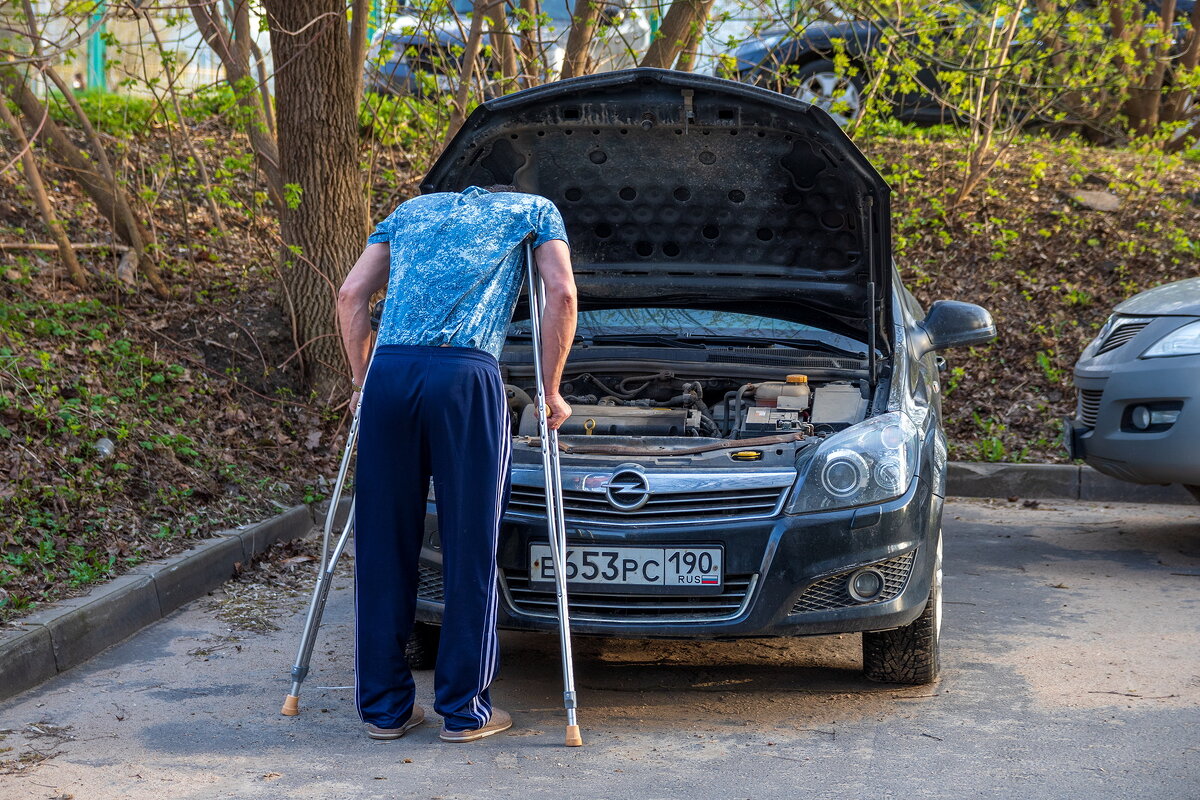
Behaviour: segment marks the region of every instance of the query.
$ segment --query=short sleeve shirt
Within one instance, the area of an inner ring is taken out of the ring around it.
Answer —
[[[405,202],[377,226],[368,242],[390,244],[390,271],[386,303],[378,334],[378,344],[469,347],[481,349],[498,358],[525,273],[523,242],[532,234],[534,248],[553,239],[568,241],[562,217],[552,202],[544,197],[524,193],[492,192],[472,186],[459,193],[437,193],[419,196]]]

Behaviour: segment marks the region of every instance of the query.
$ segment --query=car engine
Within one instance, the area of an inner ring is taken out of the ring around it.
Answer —
[[[600,374],[581,372],[564,376],[560,389],[574,412],[559,431],[564,436],[645,437],[698,437],[736,440],[783,434],[810,435],[835,431],[865,419],[870,392],[864,380],[832,380],[810,386],[807,375],[783,375],[781,379],[747,383],[735,379],[682,376],[666,371],[652,374]],[[534,386],[505,384],[515,436],[537,436],[537,426],[533,404]]]

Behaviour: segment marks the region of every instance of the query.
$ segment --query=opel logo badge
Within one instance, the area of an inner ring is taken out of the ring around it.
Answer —
[[[628,512],[636,511],[644,506],[649,499],[650,495],[647,479],[642,473],[627,469],[616,471],[604,486],[605,495],[610,505],[616,509]]]

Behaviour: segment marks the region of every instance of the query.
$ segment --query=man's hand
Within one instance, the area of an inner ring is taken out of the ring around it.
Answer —
[[[361,391],[356,390],[352,392],[349,406],[352,414],[353,413],[357,412],[361,399]]]
[[[546,402],[549,409],[549,414],[547,418],[547,424],[549,429],[554,430],[558,430],[561,426],[572,414],[572,410],[569,404],[568,405],[561,395],[555,394],[546,397]]]

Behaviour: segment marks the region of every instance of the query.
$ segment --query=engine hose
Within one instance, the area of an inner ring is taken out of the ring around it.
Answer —
[[[623,391],[631,391],[635,395],[648,387],[653,381],[672,377],[673,373],[665,372],[660,372],[652,375],[630,376],[622,379],[618,385]],[[642,385],[635,390],[627,390],[627,384],[635,381],[643,381]]]
[[[703,416],[699,427],[701,433],[707,436],[720,439],[721,433],[714,420],[708,416]]]
[[[578,376],[580,380],[585,379],[589,380],[596,386],[607,394],[622,399],[633,399],[644,387],[640,387],[637,391],[629,392],[624,392],[610,387],[590,373],[584,373]]]
[[[740,428],[742,424],[742,407],[745,393],[748,391],[755,392],[761,384],[745,384],[738,389],[736,396],[734,422],[736,427]]]
[[[730,415],[731,401],[737,394],[736,390],[729,390],[724,396],[722,403],[724,428],[729,434],[734,433],[730,423]]]

